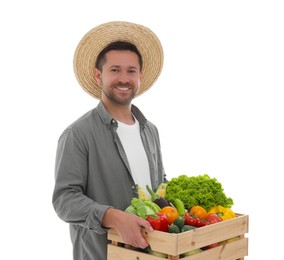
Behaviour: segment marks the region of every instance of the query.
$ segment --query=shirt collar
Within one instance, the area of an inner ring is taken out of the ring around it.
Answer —
[[[109,129],[111,125],[115,125],[117,128],[117,121],[113,118],[111,116],[107,111],[104,106],[102,102],[103,101],[100,101],[97,107],[98,112],[105,125],[107,125],[107,126]],[[133,114],[136,118],[139,121],[140,125],[144,127],[147,121],[147,120],[141,111],[136,106],[132,104],[131,110]]]

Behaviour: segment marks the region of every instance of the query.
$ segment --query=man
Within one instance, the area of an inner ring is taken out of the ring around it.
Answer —
[[[147,184],[155,190],[160,183],[166,181],[162,162],[158,132],[155,126],[145,118],[138,108],[132,105],[132,100],[150,88],[159,76],[163,65],[163,51],[159,39],[152,31],[141,25],[125,22],[111,22],[97,26],[86,34],[79,43],[74,56],[74,71],[79,83],[85,91],[100,101],[97,107],[87,113],[70,125],[61,135],[58,143],[55,172],[55,184],[53,196],[53,204],[56,212],[61,219],[69,223],[72,243],[74,260],[102,260],[107,259],[107,228],[114,228],[126,243],[136,247],[145,248],[148,244],[141,234],[142,226],[148,231],[152,231],[151,225],[147,221],[132,214],[123,212],[130,203],[132,198],[137,196],[136,183],[143,187]]]

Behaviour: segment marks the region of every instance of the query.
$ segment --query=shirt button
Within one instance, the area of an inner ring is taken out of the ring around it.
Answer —
[[[132,189],[135,190],[135,186],[132,186]]]

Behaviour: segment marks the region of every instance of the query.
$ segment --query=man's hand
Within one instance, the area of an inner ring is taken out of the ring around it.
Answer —
[[[149,222],[133,214],[127,213],[117,209],[109,208],[106,212],[102,221],[102,226],[110,228],[114,228],[121,237],[125,243],[138,248],[145,248],[149,245],[143,236],[141,232],[141,228],[144,227],[146,231],[150,232],[154,230],[153,229]]]

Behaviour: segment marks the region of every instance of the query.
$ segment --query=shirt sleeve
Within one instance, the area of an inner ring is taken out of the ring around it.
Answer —
[[[65,130],[59,139],[56,155],[55,172],[55,184],[52,201],[55,210],[59,217],[66,222],[81,225],[98,233],[102,234],[106,232],[107,230],[101,227],[101,222],[106,210],[111,207],[107,205],[101,205],[85,195],[86,185],[87,187],[88,167],[88,151],[86,143],[75,127],[73,127]]]

